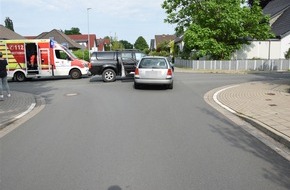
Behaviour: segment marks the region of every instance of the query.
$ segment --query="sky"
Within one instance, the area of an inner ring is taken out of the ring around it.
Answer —
[[[117,37],[118,40],[126,40],[133,45],[139,36],[143,36],[149,45],[151,39],[154,39],[154,35],[170,34],[174,34],[174,26],[163,21],[167,16],[164,9],[161,6],[163,0],[0,0],[0,24],[5,25],[5,18],[9,17],[13,22],[15,32],[23,36],[36,36],[44,32],[48,32],[54,29],[65,30],[69,30],[73,27],[80,29],[80,33],[85,34],[95,34],[99,38],[103,38],[107,36]]]

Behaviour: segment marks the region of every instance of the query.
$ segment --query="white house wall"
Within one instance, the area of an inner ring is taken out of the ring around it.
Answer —
[[[234,54],[233,59],[240,59],[238,60],[247,59],[284,59],[284,49],[286,49],[285,45],[287,40],[285,40],[284,44],[279,40],[270,40],[266,41],[254,41],[249,45],[244,45],[242,49],[237,51],[238,52]],[[288,43],[288,49],[290,44],[289,43],[290,38],[289,36]]]
[[[281,39],[281,57],[285,58],[285,55],[288,50],[289,50],[290,46],[290,35],[287,36]]]

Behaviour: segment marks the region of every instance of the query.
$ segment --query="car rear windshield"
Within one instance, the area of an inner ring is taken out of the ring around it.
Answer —
[[[166,60],[162,58],[145,58],[143,59],[142,59],[139,65],[139,68],[149,68],[164,69],[168,68]]]

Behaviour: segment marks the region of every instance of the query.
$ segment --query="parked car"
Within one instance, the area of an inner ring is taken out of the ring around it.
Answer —
[[[122,50],[118,51],[111,51],[97,52],[93,52],[91,55],[90,62],[91,64],[90,71],[92,75],[102,75],[102,78],[104,82],[112,82],[116,80],[116,76],[124,76],[122,77],[129,75],[130,73],[134,73],[135,68],[137,63],[141,57],[145,56],[145,54],[137,50]]]
[[[134,86],[137,90],[142,85],[166,85],[169,89],[173,89],[173,67],[166,57],[156,56],[147,56],[142,58],[141,58],[140,62],[137,64],[134,75]]]

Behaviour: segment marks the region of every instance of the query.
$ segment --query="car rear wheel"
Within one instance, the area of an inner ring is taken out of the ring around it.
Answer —
[[[114,82],[116,79],[116,74],[114,70],[112,69],[108,69],[104,70],[102,74],[102,78],[104,82]]]

